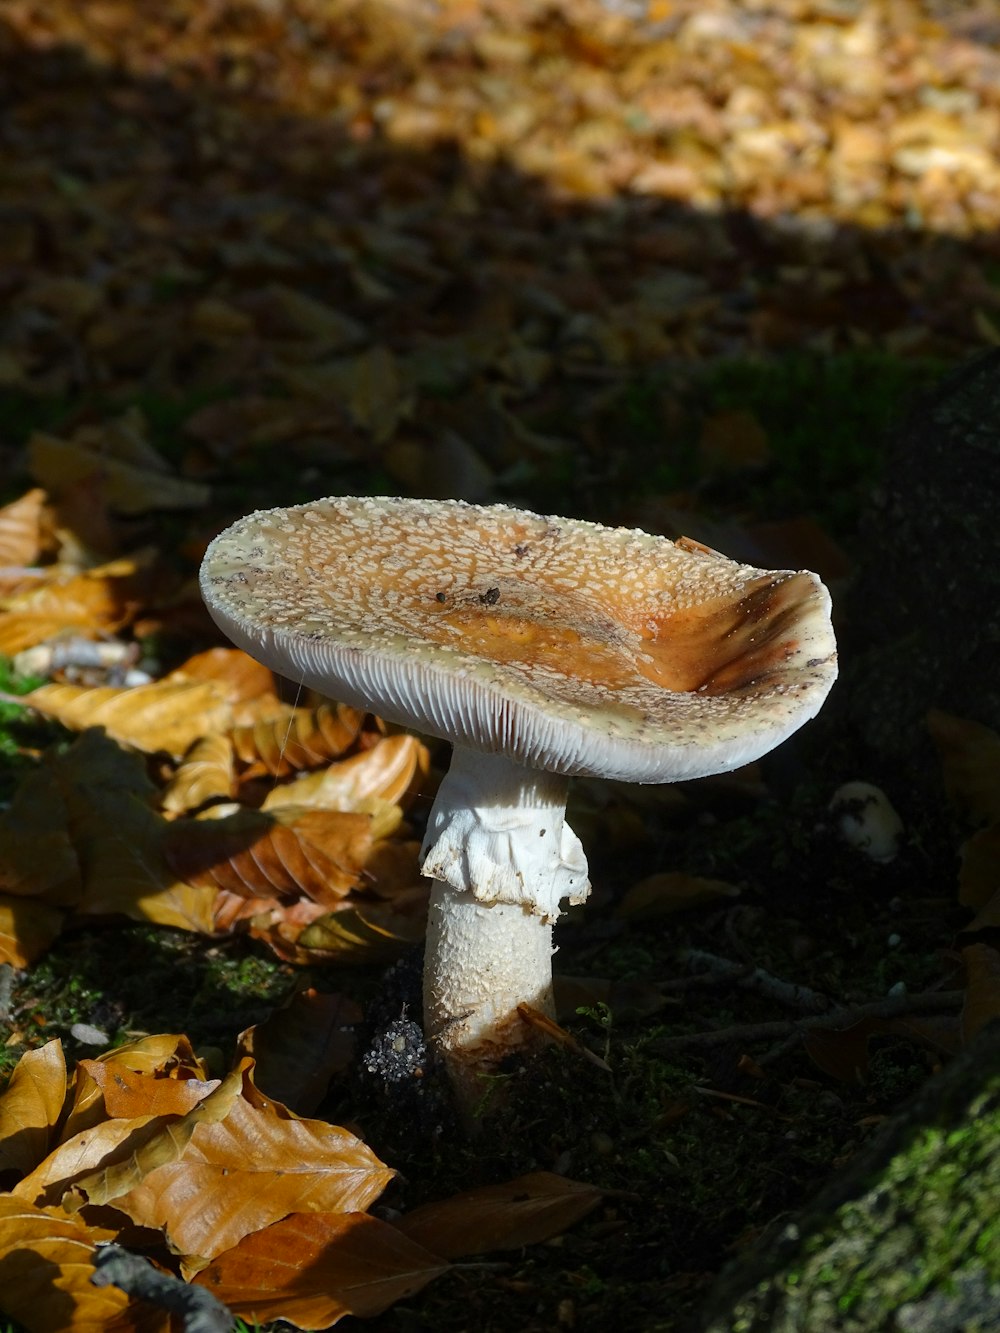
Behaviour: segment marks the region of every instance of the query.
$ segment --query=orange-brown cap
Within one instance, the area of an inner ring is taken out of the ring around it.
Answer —
[[[250,514],[217,537],[206,554],[200,579],[212,617],[235,643],[289,678],[400,723],[481,751],[502,752],[528,767],[650,783],[692,778],[737,767],[766,753],[817,712],[837,676],[828,591],[813,573],[755,570],[693,543],[497,506],[482,507],[457,501],[345,497]]]

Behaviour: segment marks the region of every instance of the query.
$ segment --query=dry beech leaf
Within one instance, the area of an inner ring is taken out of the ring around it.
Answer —
[[[280,707],[275,691],[275,679],[272,671],[238,648],[214,647],[194,655],[186,660],[165,678],[169,680],[212,681],[220,687],[220,692],[234,705],[249,703],[264,697]]]
[[[0,892],[39,897],[52,906],[70,906],[79,900],[82,885],[79,861],[68,827],[68,811],[62,791],[51,766],[43,763],[28,773],[17,787],[9,807],[0,816]]]
[[[140,756],[121,748],[96,729],[85,732],[63,753],[53,749],[42,762],[52,775],[62,796],[62,814],[70,837],[85,877],[78,912],[95,915],[119,914],[203,933],[213,930],[213,891],[176,881],[163,856],[163,841],[173,825],[149,806],[153,790]]]
[[[119,1062],[103,1062],[96,1060],[80,1060],[79,1065],[93,1080],[102,1094],[108,1117],[115,1119],[131,1119],[143,1116],[182,1116],[193,1109],[220,1085],[221,1080],[173,1079],[129,1070]]]
[[[249,898],[292,898],[303,896],[332,907],[357,884],[373,844],[371,816],[291,807],[270,814],[242,808],[225,818],[175,822],[167,844],[167,860],[178,877],[191,885],[220,889]]]
[[[73,575],[60,574],[57,566],[42,585],[8,598],[0,615],[0,655],[12,656],[67,630],[90,637],[116,631],[133,618],[150,590],[150,556],[126,558]]]
[[[128,1191],[93,1190],[98,1183],[93,1176],[78,1183],[91,1202],[109,1202],[139,1225],[165,1229],[172,1250],[186,1257],[195,1269],[228,1250],[249,1234],[260,1230],[292,1212],[363,1212],[383,1191],[395,1174],[349,1131],[321,1121],[284,1118],[281,1105],[265,1100],[258,1107],[237,1096],[224,1120],[198,1124],[180,1152],[164,1164],[143,1172]]]
[[[1000,1017],[1000,952],[982,943],[974,943],[962,949],[961,955],[966,977],[966,992],[961,1019],[962,1036],[967,1044],[988,1022]]]
[[[143,1116],[130,1119],[103,1121],[65,1141],[36,1170],[16,1187],[15,1193],[38,1204],[61,1201],[64,1207],[71,1205],[75,1211],[86,1204],[111,1204],[141,1183],[149,1173],[175,1163],[182,1156],[198,1126],[224,1120],[242,1095],[244,1070],[240,1065],[186,1115],[161,1117]]]
[[[133,1302],[115,1287],[97,1287],[92,1284],[94,1246],[98,1241],[114,1239],[115,1232],[88,1225],[55,1209],[43,1209],[10,1195],[0,1195],[0,1271],[3,1275],[2,1305],[5,1316],[16,1320],[31,1333],[169,1333],[169,1315],[141,1302]]]
[[[21,567],[37,564],[43,550],[46,524],[45,520],[47,500],[46,493],[41,488],[34,488],[18,499],[0,508],[0,568]]]
[[[45,952],[61,932],[64,920],[64,912],[36,900],[4,895],[0,895],[0,964],[7,964],[16,969],[25,968]]]
[[[616,914],[627,919],[640,920],[664,915],[739,896],[740,888],[727,882],[676,872],[661,872],[649,876],[636,883],[625,893]]]
[[[225,733],[212,733],[197,740],[189,749],[164,790],[160,803],[162,809],[173,814],[183,814],[216,800],[229,801],[234,793],[235,782],[233,746]]]
[[[1000,822],[1000,734],[981,723],[959,718],[939,710],[932,710],[928,715],[927,721],[931,736],[941,757],[945,788],[949,798],[961,815],[973,824],[988,824]]]
[[[412,915],[375,904],[328,913],[309,925],[299,934],[295,943],[303,952],[302,959],[334,957],[339,961],[363,963],[390,962],[424,937],[426,913],[426,891],[421,891],[421,897],[425,910]]]
[[[226,730],[231,722],[231,705],[213,682],[162,681],[128,688],[107,686],[91,687],[62,683],[49,683],[21,697],[24,704],[74,730],[100,726],[113,738],[148,753],[163,751],[178,758],[198,739],[207,733]]]
[[[324,704],[314,709],[286,708],[278,715],[247,726],[237,726],[230,735],[237,756],[246,769],[242,777],[247,778],[268,775],[282,777],[296,771],[324,766],[345,753],[357,740],[365,717],[363,712],[341,704]]]
[[[344,1316],[372,1317],[414,1294],[450,1267],[446,1262],[388,1224],[361,1212],[338,1213],[297,1213],[249,1236],[213,1261],[193,1280],[209,1289],[237,1315],[248,1321],[264,1323],[280,1318],[306,1330],[326,1329]]]
[[[822,1071],[845,1083],[864,1083],[869,1073],[869,1041],[874,1036],[890,1036],[906,1038],[939,1054],[952,1055],[960,1048],[961,1040],[957,1020],[950,1016],[927,1015],[894,1018],[866,1017],[844,1029],[829,1029],[811,1028],[804,1034],[803,1043],[808,1055]]]
[[[418,785],[429,769],[429,756],[426,746],[413,735],[402,734],[382,738],[369,749],[272,791],[265,800],[262,808],[271,811],[286,805],[294,805],[343,811],[362,811],[373,801],[401,803],[410,791]]]
[[[299,1115],[310,1115],[320,1105],[332,1076],[346,1069],[352,1060],[355,1046],[354,1030],[362,1021],[362,1011],[356,1003],[344,995],[323,993],[311,988],[300,992],[264,1023],[250,1028],[240,1035],[238,1052],[255,1058],[254,1083],[266,1095],[275,1097]]]
[[[404,1216],[397,1224],[403,1233],[435,1253],[449,1259],[540,1243],[564,1231],[595,1208],[603,1198],[602,1191],[595,1186],[547,1172],[535,1172],[505,1183],[471,1190],[442,1201],[422,1206]]]
[[[158,1034],[141,1038],[99,1056],[94,1063],[124,1070],[132,1074],[154,1075],[163,1078],[204,1080],[208,1074],[204,1064],[194,1053],[186,1036],[175,1034]],[[102,1084],[88,1072],[85,1061],[77,1066],[74,1077],[72,1104],[60,1132],[60,1142],[65,1142],[75,1135],[107,1118]]]
[[[116,513],[133,516],[161,510],[204,508],[212,493],[206,484],[173,476],[149,445],[140,453],[140,436],[135,436],[133,449],[113,447],[122,441],[122,432],[113,433],[114,423],[110,423],[101,431],[79,432],[74,439],[66,440],[38,431],[28,441],[30,474],[56,499],[92,478],[99,477],[107,505]]]
[[[959,892],[958,897],[961,904],[981,913],[986,912],[991,904],[1000,896],[1000,820],[984,828],[980,829],[964,842],[960,850]],[[987,923],[978,917],[968,929],[983,929]],[[991,920],[990,924],[1000,924],[1000,914],[996,920]],[[1000,901],[994,911],[1000,908]]]
[[[0,1100],[0,1175],[15,1170],[21,1177],[33,1170],[46,1156],[66,1098],[67,1074],[61,1042],[54,1039],[38,1049],[27,1051],[20,1059]]]

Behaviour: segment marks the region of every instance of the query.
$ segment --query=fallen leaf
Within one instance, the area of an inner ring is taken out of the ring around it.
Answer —
[[[183,814],[214,801],[228,801],[232,797],[235,787],[234,756],[232,743],[225,733],[212,733],[197,740],[185,754],[179,766],[164,789],[160,804],[162,809],[172,814]]]
[[[279,1318],[307,1331],[327,1328],[344,1316],[372,1317],[417,1292],[448,1269],[449,1264],[389,1224],[361,1212],[295,1214],[252,1234],[211,1262],[193,1281],[209,1289],[239,1317],[263,1324]]]
[[[119,1061],[80,1060],[79,1067],[88,1074],[102,1094],[107,1116],[116,1119],[132,1119],[144,1116],[181,1116],[192,1110],[220,1085],[220,1080],[178,1080],[130,1070]]]
[[[426,1204],[405,1215],[396,1225],[408,1238],[449,1259],[540,1243],[562,1232],[593,1210],[604,1196],[598,1187],[547,1172],[534,1172],[505,1183],[471,1190],[436,1203]]]
[[[971,824],[990,824],[1000,822],[1000,734],[981,723],[957,717],[939,710],[932,710],[926,719],[929,731],[941,758],[945,788],[950,800],[962,816]]]
[[[961,956],[966,978],[966,992],[961,1019],[962,1040],[967,1044],[988,1023],[1000,1017],[1000,952],[984,943],[974,943],[961,949]]]
[[[253,777],[265,774],[282,777],[302,769],[322,767],[345,753],[358,739],[365,713],[347,706],[324,704],[315,709],[285,708],[278,715],[251,725],[236,727],[231,734],[233,747],[241,763],[248,767],[243,777]]]
[[[293,1212],[363,1212],[383,1191],[395,1174],[349,1131],[321,1121],[282,1118],[267,1101],[263,1110],[238,1096],[223,1120],[198,1124],[183,1147],[168,1162],[138,1175],[131,1190],[105,1189],[93,1192],[99,1182],[92,1176],[77,1183],[93,1202],[109,1202],[139,1225],[164,1229],[175,1252],[183,1255],[196,1270],[247,1237]]]
[[[298,993],[264,1023],[256,1025],[240,1035],[238,1052],[255,1058],[254,1082],[262,1092],[279,1100],[300,1115],[310,1115],[320,1105],[333,1075],[347,1068],[353,1056],[355,1044],[354,1030],[361,1023],[362,1013],[356,1002],[341,994],[322,993],[310,988]]]
[[[347,812],[366,810],[372,801],[403,803],[408,793],[419,786],[429,770],[429,754],[425,745],[413,735],[401,734],[382,738],[371,748],[313,774],[308,774],[284,786],[275,787],[262,804],[264,810],[273,811],[287,804]]]
[[[117,1288],[92,1285],[94,1248],[97,1241],[114,1239],[115,1232],[88,1225],[55,1209],[41,1208],[9,1195],[0,1195],[0,1280],[4,1315],[15,1320],[30,1333],[169,1333],[170,1316],[139,1301],[133,1302]]]
[[[311,955],[317,958],[336,957],[338,961],[363,963],[390,962],[410,947],[424,938],[427,894],[425,889],[421,894],[425,911],[410,914],[377,905],[346,909],[328,913],[309,925],[297,937],[295,944],[302,953],[303,960]]]
[[[0,508],[0,568],[22,567],[36,564],[40,559],[45,543],[47,495],[41,488],[34,488],[24,495]]]
[[[227,729],[231,721],[231,705],[212,682],[160,681],[128,688],[109,686],[90,687],[65,683],[46,684],[20,698],[24,704],[74,730],[101,727],[113,738],[148,753],[163,751],[179,759],[196,740],[208,733]]]
[[[6,964],[16,969],[23,969],[39,958],[61,933],[65,913],[36,900],[0,895],[0,964]]]
[[[643,879],[626,891],[617,909],[617,915],[626,919],[642,920],[665,915],[725,899],[739,897],[740,888],[727,882],[691,875],[681,872],[659,872]]]
[[[67,1074],[61,1042],[54,1039],[38,1049],[27,1051],[20,1059],[0,1100],[0,1173],[15,1172],[21,1177],[33,1170],[46,1156],[66,1098]]]

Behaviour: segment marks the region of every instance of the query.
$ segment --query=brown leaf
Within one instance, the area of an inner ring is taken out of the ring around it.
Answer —
[[[189,657],[165,679],[177,681],[211,681],[220,687],[219,692],[234,705],[250,703],[263,696],[278,702],[275,693],[275,677],[269,669],[241,650],[233,648],[215,647]]]
[[[939,710],[932,710],[928,715],[927,724],[942,761],[945,788],[949,798],[961,815],[973,824],[988,824],[1000,822],[1000,734],[980,723],[957,717]]]
[[[95,1287],[92,1282],[94,1245],[99,1241],[113,1239],[116,1233],[88,1225],[55,1209],[43,1209],[10,1195],[0,1195],[0,1276],[4,1315],[17,1320],[30,1333],[169,1333],[169,1315],[140,1302],[134,1302],[116,1287]]]
[[[4,895],[0,895],[0,962],[17,969],[25,968],[45,952],[61,932],[65,913],[36,900]]]
[[[402,734],[382,738],[371,748],[313,774],[302,777],[287,785],[274,788],[263,803],[263,809],[271,811],[286,805],[295,805],[342,811],[363,811],[370,808],[372,802],[402,803],[409,792],[419,786],[429,770],[429,754],[425,745],[412,735]]]
[[[224,1121],[242,1095],[245,1069],[239,1065],[221,1083],[182,1118],[141,1116],[133,1119],[103,1121],[61,1144],[33,1175],[15,1187],[20,1196],[41,1203],[63,1199],[72,1186],[76,1205],[114,1203],[139,1185],[150,1174],[180,1160],[198,1127]]]
[[[92,1177],[78,1184],[94,1202],[110,1202],[139,1225],[165,1229],[172,1248],[197,1267],[230,1249],[247,1235],[268,1226],[292,1212],[363,1212],[382,1192],[395,1173],[378,1160],[369,1148],[347,1130],[319,1121],[284,1118],[276,1112],[274,1103],[262,1102],[263,1110],[239,1096],[222,1122],[198,1124],[180,1152],[164,1164],[142,1173],[128,1192],[89,1192],[98,1182]]]
[[[232,743],[226,734],[212,733],[196,741],[187,752],[164,790],[160,804],[165,811],[181,815],[216,800],[229,801],[235,789],[234,759]]]
[[[186,1115],[220,1085],[220,1080],[173,1079],[130,1070],[119,1061],[81,1060],[78,1065],[88,1074],[102,1094],[107,1115],[115,1119],[132,1119],[144,1116],[160,1117]]]
[[[534,1172],[506,1183],[471,1190],[442,1201],[422,1206],[404,1216],[397,1224],[404,1234],[436,1253],[450,1259],[539,1243],[561,1233],[595,1208],[604,1196],[598,1187],[546,1172]]]
[[[659,872],[643,879],[626,891],[617,910],[617,915],[627,919],[644,920],[739,896],[739,887],[726,882],[678,872]]]
[[[966,994],[962,1012],[961,1023],[963,1040],[967,1043],[989,1022],[1000,1017],[1000,952],[982,943],[975,943],[962,948],[961,955],[966,977]]]
[[[355,1051],[354,1028],[361,1022],[362,1014],[358,1004],[341,994],[320,993],[311,988],[297,993],[288,1004],[263,1023],[250,1028],[240,1036],[239,1052],[255,1058],[254,1082],[261,1091],[279,1100],[300,1115],[309,1115],[320,1105],[332,1076],[348,1067]]]
[[[207,733],[227,729],[231,721],[231,706],[213,682],[161,681],[129,688],[108,686],[90,687],[65,683],[49,683],[22,697],[24,704],[74,730],[101,727],[115,739],[149,753],[163,751],[175,757],[182,756],[194,742]]]
[[[144,420],[134,408],[122,417],[98,427],[83,427],[70,439],[63,439],[38,431],[28,441],[29,465],[33,477],[56,499],[95,476],[100,479],[108,505],[117,513],[133,516],[159,510],[201,508],[208,502],[212,491],[205,484],[176,477],[146,439]]]
[[[43,763],[24,777],[15,792],[9,808],[0,815],[0,890],[16,895],[29,895],[43,898],[49,904],[59,906],[73,905],[79,900],[82,884],[78,855],[68,828],[68,808],[58,780],[50,765]]]
[[[65,752],[54,750],[45,755],[44,765],[49,769],[60,791],[68,832],[84,875],[79,912],[94,915],[119,914],[204,933],[212,930],[213,891],[176,881],[163,856],[164,839],[173,826],[148,805],[153,791],[140,756],[122,749],[96,729],[85,732]]]
[[[167,842],[167,861],[179,878],[195,886],[221,889],[248,898],[294,898],[302,895],[332,908],[358,881],[372,846],[372,818],[368,815],[289,807],[270,814],[242,808],[225,817],[173,823]]]
[[[21,1177],[33,1170],[46,1155],[66,1098],[67,1074],[61,1042],[54,1039],[38,1049],[26,1051],[16,1066],[6,1089],[0,1098],[0,1173],[16,1171]]]
[[[1000,820],[976,831],[960,848],[959,902],[982,914],[1000,893]],[[978,919],[969,929],[983,929],[985,923]],[[994,924],[1000,924],[999,918]]]
[[[906,1038],[941,1054],[953,1054],[957,1048],[953,1022],[946,1020],[942,1022],[939,1016],[921,1016],[916,1015],[895,1018],[872,1016],[863,1018],[843,1030],[810,1028],[802,1038],[808,1055],[821,1070],[833,1077],[847,1083],[864,1083],[868,1077],[870,1061],[869,1042],[875,1036],[889,1036]]]
[[[134,1073],[169,1078],[203,1080],[208,1076],[202,1061],[196,1057],[186,1036],[175,1034],[157,1034],[141,1038],[98,1056],[96,1063],[105,1064]],[[60,1132],[60,1142],[64,1142],[108,1117],[101,1083],[90,1075],[82,1062],[75,1071],[72,1106]]]
[[[327,1328],[344,1316],[372,1317],[414,1294],[450,1267],[446,1262],[386,1223],[361,1212],[325,1213],[294,1214],[246,1238],[211,1262],[193,1281],[207,1288],[244,1320],[264,1323],[281,1318],[307,1331]]]
[[[119,560],[81,573],[61,574],[57,568],[41,585],[6,599],[0,618],[0,654],[11,656],[67,630],[90,637],[113,632],[130,621],[149,592],[151,568],[150,558],[146,556]]]
[[[423,940],[426,915],[426,890],[422,890],[419,895],[424,910],[406,914],[377,904],[328,913],[308,926],[298,936],[295,943],[301,962],[311,957],[315,960],[334,957],[339,961],[363,964],[392,961],[408,948]],[[269,940],[280,956],[292,958]]]
[[[35,488],[16,500],[0,508],[0,567],[22,567],[37,564],[44,548],[47,525],[45,521],[47,497],[43,489]]]
[[[357,739],[365,716],[363,712],[341,704],[323,704],[315,709],[287,708],[276,716],[248,726],[236,727],[231,734],[234,749],[241,763],[248,767],[243,777],[255,777],[265,773],[281,778],[301,769],[321,767],[345,753]]]

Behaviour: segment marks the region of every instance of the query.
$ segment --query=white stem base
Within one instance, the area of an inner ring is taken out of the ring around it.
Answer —
[[[552,925],[521,906],[502,903],[482,904],[470,893],[461,893],[438,880],[433,886],[428,915],[424,993],[425,1032],[455,1077],[457,1066],[471,1064],[486,1071],[527,1040],[530,1032],[516,1011],[522,1002],[552,1017]]]

